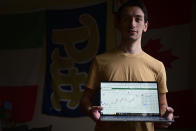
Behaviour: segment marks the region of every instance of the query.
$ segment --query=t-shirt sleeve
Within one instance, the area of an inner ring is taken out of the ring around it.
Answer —
[[[95,89],[96,91],[99,87],[100,79],[98,66],[96,58],[95,58],[92,63],[90,67],[90,69],[88,75],[87,81],[86,84],[86,88]]]
[[[161,64],[161,68],[158,74],[157,79],[159,91],[159,93],[167,93],[168,92],[166,78],[166,73],[165,68],[162,62]]]

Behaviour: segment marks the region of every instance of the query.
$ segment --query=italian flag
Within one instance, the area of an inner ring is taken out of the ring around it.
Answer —
[[[45,13],[42,11],[30,11],[28,12],[6,13],[0,14],[1,19],[0,24],[1,43],[0,46],[0,62],[1,60],[0,69],[0,107],[4,108],[8,111],[10,115],[10,119],[11,119],[17,122],[25,122],[31,120],[33,116],[34,112],[37,90],[38,86],[40,77],[40,68],[42,61],[42,57],[43,43],[45,28]]]

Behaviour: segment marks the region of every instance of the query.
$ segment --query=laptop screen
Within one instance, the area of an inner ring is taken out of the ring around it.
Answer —
[[[101,115],[151,115],[158,115],[160,114],[159,105],[158,93],[157,82],[101,82],[100,89],[101,87],[100,100],[100,105],[104,108],[101,112]]]

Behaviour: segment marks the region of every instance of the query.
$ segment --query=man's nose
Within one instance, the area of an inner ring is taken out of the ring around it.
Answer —
[[[136,26],[136,22],[135,19],[130,19],[130,23],[129,21],[131,27],[135,27]]]

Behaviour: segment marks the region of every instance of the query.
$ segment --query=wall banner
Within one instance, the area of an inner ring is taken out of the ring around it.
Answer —
[[[47,10],[47,28],[46,57],[46,66],[45,83],[44,94],[43,113],[50,115],[62,116],[73,117],[83,116],[79,108],[79,102],[82,95],[90,64],[94,56],[105,51],[106,19],[106,2],[102,3],[94,4],[89,6],[71,9]]]

